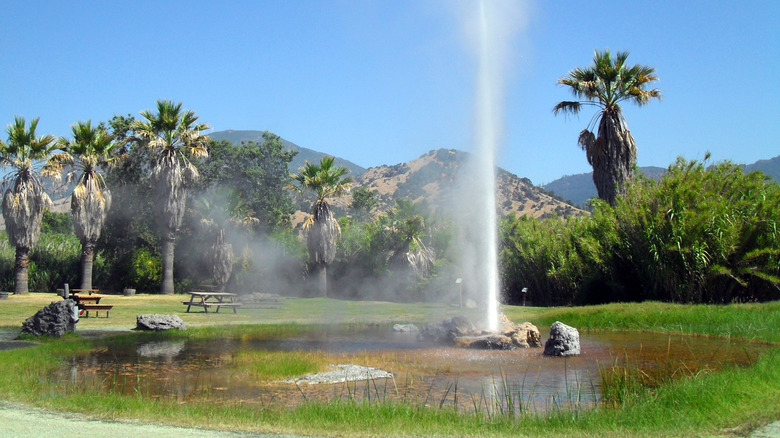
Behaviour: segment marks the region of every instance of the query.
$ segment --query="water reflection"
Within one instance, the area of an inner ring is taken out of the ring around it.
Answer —
[[[728,340],[638,333],[581,333],[581,356],[553,359],[543,355],[543,348],[511,351],[483,351],[440,347],[418,342],[414,334],[392,332],[388,326],[357,331],[317,330],[290,339],[268,340],[215,339],[211,340],[158,340],[104,347],[84,355],[68,358],[54,377],[66,385],[88,390],[148,396],[152,398],[171,397],[183,401],[202,398],[263,404],[280,402],[292,406],[307,400],[353,399],[358,400],[398,400],[434,406],[457,406],[463,409],[491,412],[505,410],[541,410],[591,406],[599,402],[601,387],[599,369],[627,362],[649,375],[671,365],[695,373],[701,370],[714,370],[728,364],[744,365],[754,361],[757,355],[771,347]],[[277,351],[318,351],[333,355],[339,362],[378,367],[394,374],[393,379],[330,385],[300,385],[260,382],[234,363],[235,354],[254,350]]]

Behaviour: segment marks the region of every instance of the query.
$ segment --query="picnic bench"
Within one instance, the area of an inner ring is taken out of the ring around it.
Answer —
[[[209,308],[216,307],[216,313],[218,313],[221,307],[228,307],[233,309],[234,313],[237,313],[237,308],[243,304],[235,301],[236,294],[232,293],[218,292],[194,291],[193,292],[189,292],[191,296],[189,301],[182,301],[183,304],[188,306],[186,312],[189,313],[192,307],[202,307],[205,313],[209,313]]]
[[[85,317],[89,318],[89,311],[95,311],[95,317],[99,317],[99,312],[104,311],[106,315],[106,318],[108,318],[113,305],[104,304],[100,304],[100,300],[104,297],[100,295],[83,295],[75,294],[70,297],[76,302],[78,309],[85,311]]]

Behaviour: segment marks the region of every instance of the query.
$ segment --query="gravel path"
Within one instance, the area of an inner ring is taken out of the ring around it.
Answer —
[[[0,402],[0,435],[19,438],[30,437],[55,436],[59,438],[82,438],[87,436],[121,438],[119,437],[136,438],[146,436],[174,436],[178,438],[224,438],[257,437],[278,438],[287,437],[294,438],[294,435],[264,434],[248,434],[169,426],[123,421],[114,421],[94,420],[83,416],[57,413],[24,406]]]

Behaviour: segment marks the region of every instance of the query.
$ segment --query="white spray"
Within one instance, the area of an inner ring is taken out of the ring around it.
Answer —
[[[464,254],[464,274],[472,277],[474,289],[483,297],[486,311],[484,329],[498,330],[499,277],[498,270],[498,251],[495,160],[503,130],[503,93],[506,62],[510,56],[509,43],[517,26],[517,3],[497,0],[481,0],[477,15],[469,14],[477,23],[472,22],[471,33],[477,66],[475,93],[474,136],[473,154],[475,162],[468,178],[471,187],[464,194],[469,197],[467,206],[468,216],[463,225],[467,227],[465,234],[471,254]]]

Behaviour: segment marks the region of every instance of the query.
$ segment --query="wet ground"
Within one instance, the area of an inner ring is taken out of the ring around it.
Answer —
[[[418,342],[415,334],[393,332],[389,326],[357,330],[333,329],[312,331],[294,338],[266,341],[227,339],[200,341],[158,341],[106,347],[85,355],[66,359],[55,377],[65,385],[75,385],[105,391],[146,394],[151,397],[173,397],[183,400],[205,397],[262,404],[275,403],[294,405],[309,400],[354,399],[396,399],[437,406],[456,405],[460,408],[486,410],[500,408],[544,410],[558,408],[591,406],[599,402],[601,389],[600,369],[626,364],[640,369],[647,376],[673,372],[681,375],[716,369],[725,366],[750,364],[762,351],[772,347],[718,339],[625,332],[619,333],[605,332],[581,334],[581,356],[555,359],[544,356],[542,348],[511,351],[482,351],[444,347]],[[317,385],[259,382],[236,367],[233,358],[237,352],[252,350],[281,351],[319,351],[331,355],[340,362],[375,367],[393,373],[391,378],[327,385]]]

